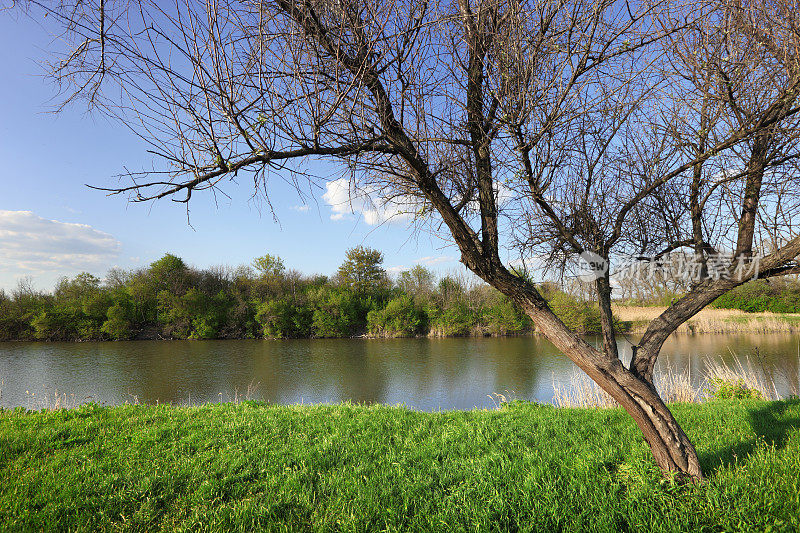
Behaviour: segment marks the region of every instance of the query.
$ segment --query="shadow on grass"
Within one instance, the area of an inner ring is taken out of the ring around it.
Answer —
[[[770,402],[762,407],[755,407],[748,409],[749,422],[754,434],[753,438],[709,453],[700,454],[701,469],[709,475],[713,475],[719,469],[730,465],[741,459],[746,459],[760,443],[764,443],[775,446],[777,450],[784,449],[791,431],[800,429],[800,417],[785,417],[786,410],[800,406],[800,398],[782,401]]]

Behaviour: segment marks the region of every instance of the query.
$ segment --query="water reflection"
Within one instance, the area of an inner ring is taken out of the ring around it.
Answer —
[[[281,404],[352,401],[407,405],[420,410],[461,409],[493,406],[492,392],[527,400],[552,401],[554,383],[567,383],[577,370],[567,358],[559,354],[549,342],[539,337],[513,338],[417,339],[377,340],[198,341],[91,343],[0,343],[0,380],[4,381],[0,398],[1,406],[39,406],[43,396],[66,392],[80,402],[87,398],[100,403],[113,404],[137,401],[147,403],[196,403],[222,401],[248,397]],[[781,396],[797,395],[800,387],[800,336],[788,334],[750,335],[683,335],[671,337],[665,345],[659,366],[689,371],[696,386],[700,384],[706,362],[711,356],[731,363],[736,356],[747,356],[752,363],[773,379]],[[621,342],[623,357],[630,357],[630,342]]]

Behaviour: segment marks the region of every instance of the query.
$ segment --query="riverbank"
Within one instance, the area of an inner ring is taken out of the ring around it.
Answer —
[[[685,323],[678,327],[676,333],[789,333],[800,332],[800,314],[792,313],[773,313],[769,312],[749,313],[734,309],[721,309],[707,307]],[[613,313],[628,333],[644,333],[649,323],[665,311],[667,307],[623,306],[613,306]]]
[[[800,526],[800,400],[780,402],[725,401],[673,406],[674,413],[695,443],[709,482],[701,486],[677,486],[662,480],[633,421],[620,409],[584,410],[514,402],[497,410],[424,413],[398,407],[341,405],[276,407],[253,403],[204,405],[197,407],[147,406],[101,407],[90,405],[71,410],[29,412],[0,410],[0,529],[11,530],[253,530],[465,530],[616,531],[767,530],[797,531]]]
[[[721,309],[708,307],[702,310],[694,317],[677,328],[676,333],[698,334],[703,333],[800,333],[800,313],[773,313],[769,312],[751,313],[733,309]],[[373,332],[361,331],[352,336],[339,338],[391,339],[396,338],[523,337],[540,335],[531,325],[519,330],[499,332],[480,325],[464,327],[463,331],[448,334],[439,329],[434,329],[426,334]],[[615,305],[613,310],[618,330],[623,333],[642,334],[652,320],[661,314],[667,308],[656,306],[625,306]],[[155,326],[138,331],[126,340],[143,341],[162,341],[187,340],[186,338],[163,336]],[[92,342],[112,340],[107,338],[77,339],[38,339],[26,337],[0,339],[0,343],[7,342],[46,342],[54,340],[73,342]],[[253,340],[254,337],[234,336],[225,336],[214,340]],[[594,329],[576,326],[576,331],[584,331],[584,334],[598,334]],[[190,337],[188,340],[207,340]],[[267,340],[282,340],[273,338]]]

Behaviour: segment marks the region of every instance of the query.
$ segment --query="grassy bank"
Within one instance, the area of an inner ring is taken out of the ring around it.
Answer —
[[[750,313],[735,309],[721,309],[708,307],[702,310],[696,315],[677,329],[678,333],[755,333],[800,332],[800,314],[785,314],[766,312]],[[613,310],[616,318],[624,325],[626,330],[632,333],[643,333],[650,322],[664,311],[667,307],[631,306],[615,306]]]
[[[783,402],[729,401],[673,406],[677,416],[695,443],[710,481],[704,486],[676,486],[661,479],[634,424],[621,409],[583,410],[514,403],[495,411],[423,413],[385,406],[267,406],[251,403],[182,407],[160,406],[83,407],[72,410],[30,412],[0,410],[0,530],[78,529],[89,530],[331,530],[354,531],[399,530],[517,530],[564,531],[587,530],[780,530],[800,530],[800,400]]]

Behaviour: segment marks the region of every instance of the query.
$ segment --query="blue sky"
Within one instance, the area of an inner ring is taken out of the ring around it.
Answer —
[[[344,188],[332,184],[311,190],[305,201],[276,175],[269,183],[270,197],[278,223],[264,202],[252,199],[253,190],[246,176],[223,188],[229,196],[196,195],[191,204],[191,227],[184,206],[170,201],[130,205],[124,197],[108,197],[83,185],[112,186],[119,182],[113,177],[126,169],[137,170],[153,166],[142,142],[123,127],[98,115],[89,115],[79,102],[56,115],[51,113],[56,89],[43,75],[42,63],[52,38],[44,27],[24,17],[0,13],[0,60],[4,71],[0,94],[0,288],[11,290],[22,276],[32,276],[36,288],[50,290],[58,277],[88,271],[102,276],[110,267],[134,268],[147,265],[168,251],[199,267],[248,263],[255,257],[268,253],[282,257],[286,266],[308,273],[332,274],[343,260],[345,249],[362,244],[384,251],[386,267],[392,272],[421,263],[443,273],[458,268],[457,249],[423,232],[415,235],[403,219],[377,225],[382,216],[365,208],[353,214],[344,199]]]

